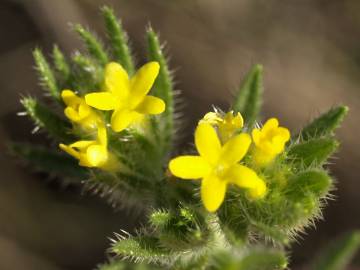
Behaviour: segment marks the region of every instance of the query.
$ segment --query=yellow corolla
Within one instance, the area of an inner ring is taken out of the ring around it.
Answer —
[[[185,179],[198,179],[202,178],[201,191],[201,197],[205,207],[208,211],[212,212],[216,211],[223,202],[228,184],[235,184],[240,187],[248,189],[249,195],[253,198],[260,198],[264,196],[266,192],[266,185],[252,169],[237,163],[244,157],[248,150],[251,143],[251,139],[250,135],[243,133],[235,136],[230,139],[222,146],[214,128],[208,123],[200,123],[195,132],[195,144],[200,156],[193,156],[189,155],[176,157],[170,161],[169,168],[173,175]]]
[[[259,166],[265,166],[272,162],[276,156],[284,151],[285,144],[290,138],[290,133],[288,129],[283,127],[279,127],[279,123],[276,118],[272,118],[267,121],[261,129],[252,129],[252,137],[255,145],[253,153],[253,159],[255,164]]]
[[[107,134],[106,129],[102,124],[98,128],[97,136],[97,140],[86,140],[78,141],[69,145],[60,144],[59,147],[66,152],[74,157],[79,160],[79,165],[87,167],[97,167],[105,169],[109,169],[111,164],[110,161],[110,155],[107,149]]]
[[[234,111],[230,111],[225,114],[217,112],[210,112],[205,115],[201,121],[200,119],[200,123],[208,123],[215,127],[217,127],[219,132],[220,137],[222,142],[225,142],[229,140],[238,131],[243,127],[244,121],[242,116],[239,112],[237,113],[232,112]]]
[[[101,120],[98,114],[88,105],[86,103],[84,99],[78,96],[72,91],[66,89],[61,92],[61,96],[63,101],[67,106],[64,110],[64,114],[73,122],[78,124],[86,129],[96,129],[98,124]]]
[[[85,98],[86,103],[90,106],[100,110],[112,110],[114,111],[111,118],[111,127],[116,132],[120,132],[132,124],[139,121],[145,114],[161,114],[165,109],[165,104],[163,100],[153,96],[147,95],[151,88],[159,72],[160,65],[156,62],[150,62],[141,67],[133,77],[129,78],[128,74],[120,64],[112,62],[105,67],[105,80],[104,82],[105,92],[99,92],[87,94]]]

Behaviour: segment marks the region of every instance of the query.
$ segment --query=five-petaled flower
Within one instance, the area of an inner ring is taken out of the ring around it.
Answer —
[[[119,63],[111,62],[105,68],[104,92],[99,92],[87,94],[85,98],[86,103],[90,106],[100,110],[112,110],[114,111],[111,118],[111,127],[115,132],[119,132],[130,126],[133,123],[137,122],[142,119],[145,114],[161,114],[165,109],[165,104],[162,99],[149,95],[147,95],[151,88],[159,72],[160,67],[157,62],[150,62],[141,67],[133,77],[129,78],[127,73]]]
[[[210,112],[205,115],[200,121],[200,123],[208,123],[212,125],[217,128],[220,136],[220,138],[223,143],[227,141],[234,135],[243,127],[244,123],[244,121],[242,116],[239,112],[237,113],[232,112],[234,111],[230,111],[226,113],[226,114],[218,112]]]
[[[253,162],[260,167],[265,166],[272,162],[276,156],[284,151],[285,144],[290,138],[290,133],[288,129],[283,127],[279,127],[279,123],[276,118],[272,118],[267,121],[261,129],[256,128],[252,130],[252,136],[255,146],[253,152]]]
[[[107,134],[105,126],[99,124],[97,132],[97,140],[84,140],[78,141],[69,145],[60,144],[59,147],[66,152],[72,156],[79,160],[79,165],[87,167],[96,167],[101,168],[105,170],[111,170],[113,166],[113,160],[110,154],[107,149]]]
[[[64,110],[64,114],[73,122],[79,125],[85,129],[96,129],[98,125],[101,121],[101,119],[97,113],[88,105],[86,103],[84,99],[76,95],[73,91],[66,89],[61,92],[61,96],[63,101],[67,106]]]
[[[205,207],[208,211],[213,212],[217,210],[223,202],[228,184],[235,184],[240,187],[248,189],[248,193],[253,199],[262,198],[265,194],[267,189],[263,180],[251,169],[238,163],[246,154],[251,143],[251,139],[250,135],[243,133],[234,136],[222,145],[214,128],[208,123],[200,123],[195,132],[195,144],[200,156],[180,156],[175,158],[170,161],[169,166],[170,171],[177,177],[185,179],[198,179],[202,178],[201,191],[201,197]]]

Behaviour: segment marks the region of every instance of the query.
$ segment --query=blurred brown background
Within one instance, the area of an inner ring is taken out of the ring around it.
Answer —
[[[150,22],[167,42],[172,66],[176,70],[177,86],[182,90],[186,102],[187,138],[191,138],[195,120],[215,104],[227,107],[231,98],[231,94],[252,64],[261,62],[265,67],[265,101],[263,113],[264,119],[274,115],[280,119],[282,124],[295,130],[321,112],[336,104],[347,104],[350,108],[350,113],[338,135],[343,144],[331,169],[338,182],[337,200],[330,202],[324,213],[325,221],[319,222],[316,229],[310,229],[293,251],[293,264],[302,264],[314,255],[319,248],[343,232],[360,227],[360,183],[357,177],[360,159],[359,121],[360,107],[360,0],[302,0],[296,1],[262,0],[118,0],[0,0],[0,122],[0,170],[0,269],[54,270],[69,269],[91,269],[105,258],[104,252],[109,244],[108,237],[121,228],[130,229],[132,221],[122,212],[115,213],[105,203],[90,195],[78,196],[80,191],[75,188],[60,189],[56,182],[46,180],[47,176],[32,173],[6,154],[4,142],[10,139],[29,140],[32,126],[24,119],[16,117],[15,113],[21,109],[18,101],[21,94],[41,95],[33,68],[31,51],[36,45],[49,52],[54,42],[68,53],[79,47],[80,42],[69,29],[69,22],[80,22],[102,33],[103,28],[98,6],[105,4],[113,5],[130,35],[139,63],[143,63],[144,47],[143,38],[145,26]],[[32,136],[31,140],[35,142],[42,139]]]

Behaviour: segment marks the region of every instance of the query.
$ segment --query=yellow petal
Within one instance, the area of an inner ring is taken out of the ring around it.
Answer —
[[[266,193],[267,188],[265,182],[260,178],[258,176],[253,170],[247,167],[242,165],[236,164],[231,167],[227,173],[226,177],[229,183],[233,183],[242,188],[248,189],[248,193],[252,199],[258,199],[264,197]]]
[[[197,127],[195,133],[195,144],[197,149],[201,156],[211,164],[216,164],[217,160],[218,161],[221,149],[221,145],[217,134],[216,131],[210,124],[206,123],[200,123]]]
[[[83,119],[83,117],[80,117],[77,111],[71,107],[66,107],[64,111],[65,116],[71,120],[71,121],[76,122],[77,122]]]
[[[78,159],[79,159],[80,155],[78,152],[69,146],[63,144],[59,144],[59,146],[62,150],[66,152],[72,156]]]
[[[140,68],[135,75],[131,80],[131,88],[130,92],[131,100],[131,104],[132,108],[136,107],[143,99],[150,90],[159,72],[160,66],[157,62],[149,62]]]
[[[256,182],[256,186],[255,187],[248,190],[248,194],[251,198],[255,199],[259,199],[263,198],[266,194],[267,188],[264,181],[259,178]]]
[[[91,112],[91,108],[84,102],[80,103],[80,104],[78,108],[78,112],[79,118],[83,119],[84,118],[88,116]]]
[[[117,63],[113,62],[111,62],[106,66],[105,71],[105,90],[110,92],[117,96],[120,100],[126,99],[128,97],[130,88],[130,81],[127,73],[121,65]]]
[[[171,160],[169,164],[169,168],[172,174],[180,178],[187,179],[196,179],[201,178],[208,175],[210,173],[211,169],[210,165],[201,157],[199,156],[181,156]]]
[[[210,112],[206,113],[204,117],[198,122],[201,123],[207,123],[213,125],[219,124],[218,123],[223,121],[224,120],[220,117],[219,117],[218,113],[214,112]]]
[[[142,114],[158,114],[162,113],[165,109],[165,104],[163,100],[159,98],[152,96],[146,96],[142,102],[136,107],[136,111]]]
[[[273,129],[276,129],[279,125],[279,123],[277,119],[276,118],[272,118],[268,120],[267,120],[263,127],[262,128],[262,132],[266,133]]]
[[[62,91],[61,94],[62,99],[67,106],[71,106],[74,102],[75,103],[79,102],[80,99],[73,91],[66,89]]]
[[[97,109],[102,110],[113,110],[117,107],[118,101],[115,96],[111,93],[107,92],[95,92],[97,93],[92,93],[85,95],[85,98],[86,104]]]
[[[240,112],[236,113],[238,114],[235,114],[233,121],[235,126],[238,128],[242,128],[244,124],[244,120]]]
[[[106,162],[108,156],[106,148],[100,145],[93,145],[89,146],[86,152],[87,159],[89,163],[90,164],[95,167],[97,167]]]
[[[105,128],[104,124],[99,124],[98,129],[98,138],[97,138],[100,145],[104,146],[106,149],[107,145],[107,135],[106,126]]]
[[[259,145],[260,144],[261,132],[259,129],[253,129],[252,132],[252,137],[255,144],[255,145]]]
[[[209,175],[202,180],[201,191],[201,197],[204,205],[206,209],[210,212],[215,212],[220,206],[224,200],[225,196],[227,183],[214,175]]]
[[[140,114],[134,111],[126,110],[127,109],[123,110],[117,110],[112,114],[111,121],[111,125],[112,129],[116,132],[119,132],[125,129],[133,123],[136,122],[140,115]]]
[[[245,133],[241,133],[241,134],[235,136],[226,142],[221,151],[221,153],[220,162],[226,164],[230,165],[234,164],[238,162],[244,157],[248,150],[251,143],[251,136]]]
[[[290,132],[287,128],[281,127],[280,126],[277,130],[278,135],[282,137],[285,142],[287,142],[290,138]]]
[[[81,150],[88,147],[93,144],[96,144],[96,142],[92,140],[80,140],[82,141],[78,141],[71,144],[69,146],[73,148],[77,148]]]
[[[235,184],[240,187],[243,188],[254,188],[256,185],[259,177],[257,175],[253,170],[245,166],[238,164],[234,164],[236,165],[231,166],[228,171],[225,177],[226,177],[229,182]]]
[[[87,155],[86,153],[82,153],[80,156],[79,161],[79,165],[81,166],[90,167],[94,167],[92,163],[88,160]]]

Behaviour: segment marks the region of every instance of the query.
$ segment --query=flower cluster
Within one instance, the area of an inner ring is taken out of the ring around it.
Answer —
[[[89,167],[96,167],[106,170],[113,170],[116,168],[114,159],[107,148],[107,124],[102,114],[92,108],[102,111],[114,110],[111,117],[111,127],[113,131],[120,132],[138,122],[143,120],[146,115],[151,114],[161,114],[165,109],[165,104],[163,100],[153,96],[147,95],[151,88],[159,72],[160,65],[156,62],[150,62],[141,67],[133,77],[129,78],[128,74],[120,64],[112,62],[105,66],[104,87],[104,91],[100,92],[86,94],[85,97],[79,97],[72,91],[67,89],[62,91],[61,95],[62,99],[66,106],[64,113],[67,118],[75,125],[80,127],[87,136],[93,136],[94,130],[96,134],[94,140],[81,140],[68,145],[60,144],[60,148],[79,160],[79,165]]]
[[[244,121],[242,115],[231,111],[226,113],[216,112],[208,112],[199,122],[195,132],[195,143],[199,156],[188,155],[175,158],[170,161],[169,168],[173,175],[183,179],[202,179],[201,190],[201,197],[205,207],[208,211],[213,212],[217,210],[224,200],[228,184],[234,184],[247,190],[248,196],[252,199],[259,199],[265,196],[267,189],[265,180],[260,177],[254,168],[262,168],[271,163],[284,149],[285,143],[290,139],[290,133],[286,128],[280,127],[277,119],[273,118],[267,121],[261,129],[253,128],[251,135],[243,131]],[[111,116],[110,125],[114,132],[120,132],[136,123],[143,121],[145,116],[151,114],[161,114],[165,109],[165,104],[163,100],[148,94],[159,72],[159,64],[155,62],[150,62],[141,67],[132,79],[120,64],[113,62],[106,65],[104,79],[104,91],[86,94],[85,97],[79,97],[72,91],[67,89],[62,91],[61,96],[66,106],[64,113],[74,125],[78,126],[88,135],[95,137],[91,140],[81,140],[68,145],[60,144],[60,148],[79,160],[79,165],[87,167],[94,167],[112,171],[117,167],[116,160],[108,149],[107,140],[107,124],[104,115],[94,109],[102,111],[113,111]],[[246,155],[250,155],[254,169],[241,162]]]
[[[170,161],[169,166],[170,171],[176,176],[183,179],[202,179],[201,190],[201,197],[205,207],[208,211],[213,212],[217,210],[224,200],[227,187],[228,184],[234,184],[241,188],[247,189],[249,197],[253,199],[258,199],[264,197],[267,189],[265,181],[259,177],[255,170],[240,163],[248,152],[251,157],[255,166],[263,167],[269,165],[275,158],[279,154],[284,150],[284,145],[290,138],[290,134],[287,128],[279,127],[278,121],[274,118],[267,121],[261,130],[256,128],[252,130],[252,140],[250,135],[242,131],[243,123],[243,119],[240,113],[235,114],[231,111],[223,116],[215,112],[211,112],[205,115],[198,125],[195,132],[195,143],[199,156],[188,155],[176,157]]]

